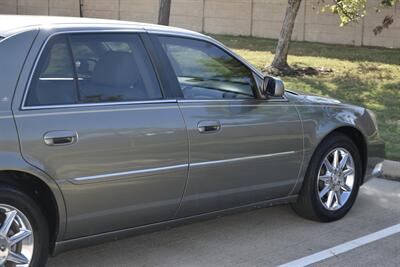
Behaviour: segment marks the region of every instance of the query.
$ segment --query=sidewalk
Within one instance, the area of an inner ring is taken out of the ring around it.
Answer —
[[[383,164],[383,173],[386,179],[395,180],[400,181],[400,162],[397,161],[385,160]]]

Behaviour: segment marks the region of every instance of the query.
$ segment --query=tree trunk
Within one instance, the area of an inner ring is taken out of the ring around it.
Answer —
[[[288,0],[288,4],[285,16],[279,38],[274,59],[271,65],[272,67],[282,71],[290,69],[289,64],[288,66],[287,60],[289,45],[293,31],[296,17],[302,0]]]
[[[83,17],[83,0],[79,0],[79,9],[80,17]]]
[[[158,19],[158,24],[163,25],[169,25],[170,13],[171,4],[171,0],[160,0],[159,14]]]

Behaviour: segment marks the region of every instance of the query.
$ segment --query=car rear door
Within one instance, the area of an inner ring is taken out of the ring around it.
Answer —
[[[288,196],[296,181],[302,163],[303,147],[303,138],[301,122],[296,108],[284,98],[266,100],[257,98],[257,84],[251,70],[234,56],[224,49],[209,41],[190,38],[162,35],[151,35],[156,47],[165,53],[160,56],[170,63],[177,86],[181,89],[182,97],[178,102],[188,128],[190,151],[190,162],[188,183],[178,215],[182,217],[190,215],[224,209]]]
[[[14,99],[14,112],[23,156],[29,163],[46,172],[57,181],[64,196],[68,217],[65,239],[75,238],[172,219],[178,208],[187,178],[188,166],[188,146],[186,130],[183,118],[175,100],[168,97],[168,92],[160,85],[139,33],[101,33],[74,33],[54,35],[46,44],[36,64],[22,102]],[[33,47],[30,57],[35,59],[38,45]],[[25,73],[29,73],[32,66],[25,66]],[[15,98],[20,99],[23,85]]]

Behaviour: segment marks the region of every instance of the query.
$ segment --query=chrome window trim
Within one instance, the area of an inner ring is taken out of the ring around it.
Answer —
[[[255,102],[263,103],[274,102],[289,102],[289,101],[286,97],[282,97],[283,98],[258,99],[178,99],[177,102],[180,103],[202,103],[223,102],[234,102],[238,103]]]
[[[65,115],[84,114],[89,114],[109,112],[137,111],[152,110],[175,109],[179,109],[178,105],[173,105],[147,105],[149,106],[143,105],[124,105],[128,107],[123,109],[123,106],[119,106],[111,105],[110,108],[105,107],[97,108],[92,108],[81,110],[83,109],[68,109],[68,107],[63,109],[53,109],[35,110],[38,112],[24,113],[20,113],[13,116],[16,118],[23,118],[41,116],[61,116]],[[45,111],[48,110],[48,112],[39,112],[41,111]]]
[[[234,102],[238,103],[243,102],[247,102],[251,101],[253,102],[258,100],[256,99],[178,99],[177,102],[180,103],[202,103],[219,102]]]
[[[22,107],[22,110],[33,110],[50,109],[71,108],[87,107],[108,106],[130,105],[137,104],[135,105],[142,104],[158,104],[173,103],[177,103],[177,100],[173,99],[165,99],[161,100],[156,100],[136,101],[114,102],[108,102],[77,104],[53,105],[35,106]]]
[[[29,75],[28,83],[25,87],[24,93],[22,101],[20,108],[22,110],[50,109],[58,108],[79,107],[105,106],[116,105],[141,104],[164,103],[169,103],[176,102],[176,100],[153,100],[137,101],[110,102],[102,103],[95,103],[73,104],[53,105],[31,106],[25,106],[26,101],[29,89],[30,86],[39,61],[44,51],[44,50],[51,38],[58,35],[69,34],[75,34],[84,33],[88,34],[95,33],[146,33],[146,29],[143,28],[139,29],[104,29],[82,30],[70,30],[60,31],[54,32],[46,37],[46,39],[43,43],[33,65],[33,67]],[[159,102],[161,101],[165,101],[169,102]]]

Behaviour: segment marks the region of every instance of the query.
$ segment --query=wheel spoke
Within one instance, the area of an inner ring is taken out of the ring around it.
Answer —
[[[343,176],[344,178],[349,176],[353,174],[354,172],[355,171],[351,168],[347,168],[349,169],[344,170],[342,174],[342,178]]]
[[[6,217],[2,225],[1,226],[0,230],[0,234],[4,236],[7,236],[7,232],[8,233],[10,228],[13,223],[14,220],[17,213],[17,211],[16,210],[12,210],[5,213]]]
[[[322,198],[330,191],[330,188],[327,184],[319,193],[319,197]]]
[[[7,258],[7,261],[9,261],[13,262],[17,264],[25,264],[29,263],[29,261],[25,256],[20,253],[15,253],[17,252],[10,251],[10,252]]]
[[[11,237],[10,236],[9,242],[10,240],[10,245],[12,246],[20,242],[31,235],[33,233],[29,230],[20,230],[20,231]]]
[[[340,193],[337,191],[335,193],[336,202],[338,206],[342,206],[342,201]]]
[[[326,203],[327,208],[331,208],[331,207],[333,203],[334,192],[333,191],[329,191],[328,197]]]
[[[339,161],[339,150],[335,150],[334,152],[333,163],[333,167],[336,168],[338,167]]]
[[[342,170],[344,169],[346,165],[349,158],[349,154],[347,153],[345,153],[345,154],[341,160],[339,164],[339,169]]]
[[[331,173],[332,173],[334,168],[333,167],[332,165],[327,158],[325,158],[324,163],[325,166],[328,172],[329,171]]]
[[[326,174],[324,175],[319,176],[319,180],[324,182],[325,184],[328,183],[331,178],[331,175]]]
[[[352,189],[346,184],[342,184],[344,185],[341,185],[342,190],[346,192],[350,192]]]

